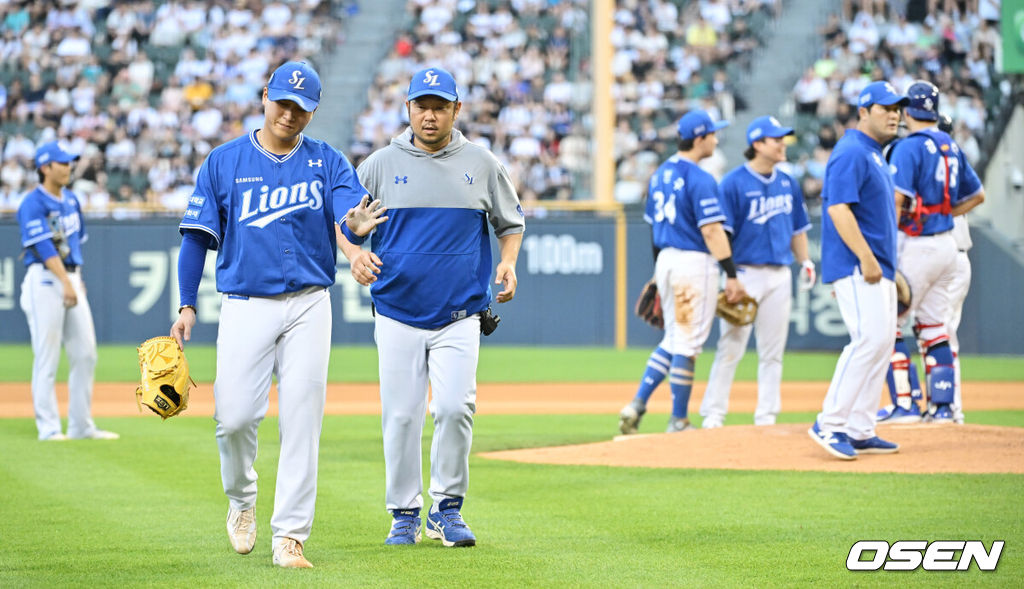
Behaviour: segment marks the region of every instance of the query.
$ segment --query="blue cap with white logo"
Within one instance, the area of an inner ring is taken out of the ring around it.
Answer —
[[[747,129],[747,136],[748,144],[752,144],[756,141],[766,138],[778,138],[793,134],[795,129],[788,127],[784,127],[775,117],[769,116],[762,116],[751,122]]]
[[[909,101],[907,96],[897,93],[891,83],[884,81],[877,81],[869,84],[862,90],[859,96],[858,103],[859,107],[869,108],[873,104],[877,104],[885,106],[896,104],[904,107]]]
[[[708,113],[703,110],[692,110],[683,116],[679,121],[677,127],[680,138],[684,139],[694,139],[717,131],[729,125],[729,121],[713,121]]]
[[[416,72],[411,79],[408,91],[407,100],[412,100],[425,95],[435,95],[451,102],[459,101],[455,80],[449,72],[440,67],[431,67]]]
[[[80,156],[71,154],[63,149],[58,141],[51,141],[40,146],[37,150],[35,156],[35,164],[37,168],[47,164],[55,162],[62,163],[68,163],[77,159]]]
[[[285,100],[291,100],[300,106],[304,111],[309,112],[316,110],[321,99],[322,89],[320,78],[316,71],[308,64],[304,62],[287,62],[276,69],[267,83],[268,99],[272,101]]]

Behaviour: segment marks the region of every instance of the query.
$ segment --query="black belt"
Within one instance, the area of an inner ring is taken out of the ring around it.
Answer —
[[[62,264],[67,272],[76,272],[80,265],[65,262]],[[41,262],[35,262],[41,265],[45,268],[45,264]]]

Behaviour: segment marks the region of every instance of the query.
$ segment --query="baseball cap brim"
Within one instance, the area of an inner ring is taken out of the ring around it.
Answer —
[[[272,101],[289,100],[296,103],[306,112],[313,112],[318,106],[318,102],[313,101],[306,97],[301,96],[297,94],[278,89],[268,89],[268,99]]]
[[[906,106],[909,102],[909,98],[905,96],[889,95],[890,96],[885,96],[873,101],[872,103],[887,106],[897,104],[901,106]]]
[[[457,96],[447,92],[435,90],[421,90],[409,94],[406,99],[410,101],[420,97],[430,95],[437,96],[451,102],[457,101]]]
[[[724,128],[730,125],[730,121],[724,121],[720,121],[714,122],[710,128],[707,133],[715,132]]]

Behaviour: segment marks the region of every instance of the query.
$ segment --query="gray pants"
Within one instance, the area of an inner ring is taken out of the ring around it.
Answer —
[[[464,497],[468,488],[468,461],[472,440],[473,415],[476,407],[476,374],[480,342],[479,316],[474,315],[436,330],[415,328],[377,314],[375,326],[375,338],[379,354],[379,370],[386,477],[386,509],[423,508],[422,457],[421,438],[427,406],[428,383],[432,394],[428,409],[434,420],[429,493],[435,502],[448,497]]]

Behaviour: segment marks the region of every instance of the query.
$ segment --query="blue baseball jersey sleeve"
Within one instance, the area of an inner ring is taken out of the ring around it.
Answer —
[[[34,246],[50,239],[51,247],[57,230],[62,231],[68,248],[68,254],[61,259],[66,264],[82,265],[83,261],[82,245],[87,239],[80,203],[75,194],[67,189],[62,189],[62,198],[59,200],[39,186],[27,194],[19,206],[17,213],[22,245],[25,250],[23,261],[26,266],[44,261]]]
[[[908,135],[894,146],[890,155],[896,191],[910,198],[920,197],[923,204],[927,206],[942,205],[948,181],[950,204],[954,205],[977,194],[981,189],[981,182],[957,145],[949,135],[935,128],[928,128]],[[922,235],[931,235],[952,230],[953,222],[950,214],[932,213],[923,218]]]
[[[733,256],[735,263],[750,265],[790,265],[793,261],[791,243],[794,235],[808,230],[810,226],[802,192],[797,181],[779,170],[773,170],[770,177],[763,176],[745,164],[726,174],[720,185],[722,200],[727,215],[731,220],[733,237],[732,242]]]
[[[895,189],[889,165],[884,158],[879,143],[857,129],[849,129],[837,143],[826,166],[823,190],[822,241],[822,282],[830,283],[859,271],[859,261],[839,236],[827,208],[837,204],[848,204],[866,241],[881,267],[884,277],[893,280],[896,262],[897,228],[895,206]]]
[[[180,231],[196,231],[206,235],[209,246],[217,249],[217,288],[220,292],[243,295],[269,296],[296,291],[309,286],[329,286],[334,283],[336,264],[335,225],[366,193],[347,158],[327,143],[302,136],[292,151],[280,157],[260,147],[255,131],[213,149],[198,173],[196,188],[179,227]]]
[[[718,186],[713,176],[695,164],[677,154],[662,163],[650,179],[644,219],[652,226],[654,246],[660,249],[671,248],[709,253],[700,228],[704,225],[720,221],[730,229],[730,220],[721,204]]]

